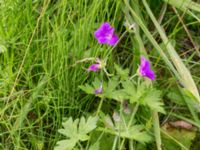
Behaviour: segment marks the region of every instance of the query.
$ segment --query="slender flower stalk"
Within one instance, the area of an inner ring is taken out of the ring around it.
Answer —
[[[108,44],[112,46],[116,45],[117,41],[118,43],[119,38],[114,32],[115,29],[113,27],[112,28],[108,22],[106,22],[102,24],[94,33],[95,38],[97,39],[99,44]]]

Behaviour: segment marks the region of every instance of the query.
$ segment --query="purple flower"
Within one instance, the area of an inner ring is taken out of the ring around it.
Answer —
[[[101,65],[99,64],[92,64],[88,69],[88,71],[92,71],[97,72],[101,67]]]
[[[101,45],[102,44],[108,44],[112,46],[114,46],[117,42],[119,38],[118,37],[115,33],[114,35],[114,31],[115,29],[111,27],[109,23],[107,22],[103,23],[94,33],[95,37]]]
[[[101,60],[98,58],[96,60],[96,64],[92,64],[88,69],[88,71],[92,71],[96,72],[102,68]]]
[[[148,78],[152,80],[155,80],[155,74],[150,68],[150,63],[146,58],[142,56],[140,60],[141,62],[139,69],[140,74],[143,76]]]
[[[103,88],[101,84],[101,86],[93,92],[97,95],[98,94],[102,94],[103,92]]]

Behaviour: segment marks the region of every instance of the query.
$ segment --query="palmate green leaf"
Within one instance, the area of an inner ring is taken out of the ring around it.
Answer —
[[[96,128],[96,124],[98,120],[98,117],[92,117],[90,116],[87,120],[87,122],[84,117],[81,117],[79,125],[79,129],[78,130],[80,136],[81,134],[80,140],[83,141],[84,141],[88,139],[88,136],[84,136],[86,135],[94,129]],[[83,138],[86,137],[87,137],[87,138]]]
[[[145,83],[141,83],[141,84],[137,86],[137,89],[135,86],[133,82],[129,80],[128,80],[124,82],[123,81],[122,85],[124,89],[124,90],[129,96],[130,103],[134,103],[138,101],[139,101],[140,98],[144,95],[147,90],[148,92],[147,85]]]
[[[72,139],[68,140],[62,140],[57,142],[57,146],[54,147],[54,150],[71,150],[75,147],[77,140],[74,139],[70,140]]]
[[[111,92],[117,89],[115,88],[117,87],[119,83],[119,79],[116,77],[111,78],[108,82],[108,84],[106,90],[107,92]]]
[[[66,150],[71,149],[74,147],[79,140],[81,141],[85,141],[89,139],[89,136],[87,134],[96,128],[96,124],[98,119],[98,117],[92,117],[90,116],[87,120],[83,117],[82,116],[80,120],[78,119],[77,118],[74,122],[71,117],[61,125],[65,128],[57,130],[60,131],[58,132],[66,136],[67,138],[66,140],[62,140],[57,142],[57,146],[53,149],[57,150],[61,150],[59,148],[63,149],[62,148]]]
[[[125,81],[122,83],[123,89],[124,87],[124,92],[127,94],[128,98],[126,98],[130,100],[130,104],[131,103],[137,102],[138,98],[137,94],[137,90],[134,84],[134,83],[129,80]]]
[[[146,143],[151,141],[152,139],[152,138],[145,129],[144,125],[135,125],[135,121],[133,120],[130,126],[130,115],[129,118],[123,118],[127,115],[119,117],[121,118],[119,122],[112,121],[110,117],[108,115],[103,118],[105,126],[105,128],[102,128],[102,131],[107,130],[107,132],[111,134],[116,136],[116,135],[122,138],[126,138],[128,139],[135,140],[141,143]],[[129,120],[126,120],[127,119]]]
[[[83,85],[79,86],[79,88],[88,94],[94,94],[94,88],[88,84]]]
[[[132,96],[136,95],[136,88],[134,84],[129,80],[125,81],[122,83],[122,85],[124,89],[127,94]]]
[[[158,112],[165,113],[163,106],[163,103],[161,101],[161,91],[153,89],[149,89],[143,98],[143,100],[144,104],[148,106],[153,110],[154,110]]]
[[[118,135],[119,133],[119,136],[130,139],[135,140],[141,143],[146,143],[151,141],[152,139],[152,138],[145,130],[144,126],[140,125],[135,125],[133,126],[132,126],[129,128],[125,130],[120,132],[116,132]]]
[[[62,123],[63,127],[65,128],[63,129],[59,129],[58,132],[66,136],[66,137],[70,137],[68,138],[76,136],[77,132],[77,128],[78,122],[80,120],[76,119],[73,123],[72,117],[70,117],[67,121]]]
[[[122,80],[128,79],[129,73],[129,69],[122,69],[119,65],[115,64],[114,66],[117,73],[117,75],[119,75]]]
[[[87,84],[83,85],[80,85],[79,88],[88,94],[95,94],[95,89],[97,89],[101,86],[102,82],[97,78],[96,77],[93,83],[92,81],[92,85]]]
[[[104,95],[106,98],[113,99],[119,101],[123,100],[124,97],[122,96],[124,95],[123,91],[119,90],[116,89],[119,84],[119,82],[118,78],[114,77],[110,79],[107,85],[104,89]]]
[[[138,100],[139,98],[144,97],[142,96],[146,94],[145,93],[149,91],[149,87],[145,84],[145,82],[141,83],[137,88],[137,94],[136,92]]]
[[[150,107],[153,110],[155,110],[159,112],[165,113],[165,112],[162,106],[163,106],[163,103],[159,102],[161,101],[161,92],[158,90],[153,89],[147,86],[144,82],[139,85],[138,85],[137,90],[134,84],[134,83],[129,80],[128,80],[124,82],[123,81],[122,85],[126,94],[130,97],[128,97],[130,103],[133,103],[138,102],[142,105],[146,105]]]
[[[92,84],[94,88],[95,89],[99,88],[102,83],[97,77],[94,79],[94,83],[93,81]]]
[[[117,91],[112,91],[114,92],[110,93],[110,96],[109,94],[110,98],[116,100],[120,102],[124,100],[129,98],[129,97],[125,91],[123,90],[115,90]]]

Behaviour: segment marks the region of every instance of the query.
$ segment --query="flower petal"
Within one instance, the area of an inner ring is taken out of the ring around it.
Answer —
[[[155,80],[155,73],[151,70],[150,70],[146,73],[146,77],[147,77],[152,80]]]
[[[88,71],[94,71],[94,72],[98,71],[101,67],[101,65],[99,64],[92,64],[88,69]]]
[[[97,39],[99,44],[104,44],[108,43],[108,39],[105,37],[100,37],[98,38]]]
[[[141,63],[139,69],[141,76],[147,77],[152,80],[155,80],[155,74],[150,68],[150,63],[146,58],[142,56],[141,59]]]
[[[99,44],[108,44],[112,46],[116,44],[118,40],[118,36],[114,34],[114,30],[116,30],[112,27],[110,25],[108,22],[106,22],[102,24],[94,33],[95,38],[97,39]]]
[[[146,68],[150,69],[150,63],[143,55],[141,58],[141,66],[142,68]]]
[[[112,46],[113,46],[117,43],[119,38],[118,37],[116,34],[113,34],[112,38],[108,41],[108,44]]]
[[[110,33],[112,35],[114,32],[114,28],[113,28],[108,24],[110,23],[105,22],[107,23],[103,23],[100,27],[101,28],[98,28],[94,33],[96,39],[97,37],[97,39],[101,37],[105,37],[106,39],[106,35],[107,37]]]

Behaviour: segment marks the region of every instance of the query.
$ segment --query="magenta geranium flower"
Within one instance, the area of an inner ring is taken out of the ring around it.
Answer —
[[[99,69],[100,71],[101,65],[99,64],[92,64],[88,69],[88,71],[92,71],[97,72]]]
[[[150,62],[144,57],[142,56],[140,60],[141,62],[139,69],[139,71],[141,75],[142,76],[146,77],[152,80],[155,80],[155,73],[151,70],[150,66]]]
[[[102,94],[103,92],[103,88],[101,84],[101,86],[93,92],[97,95],[98,94]]]
[[[101,60],[98,58],[96,59],[96,63],[91,65],[90,67],[89,65],[88,71],[91,71],[96,72],[102,68]]]
[[[102,24],[94,33],[95,38],[97,39],[100,44],[108,44],[112,46],[114,46],[117,42],[119,38],[118,37],[114,32],[115,29],[113,27],[112,28],[108,22],[106,22]]]

